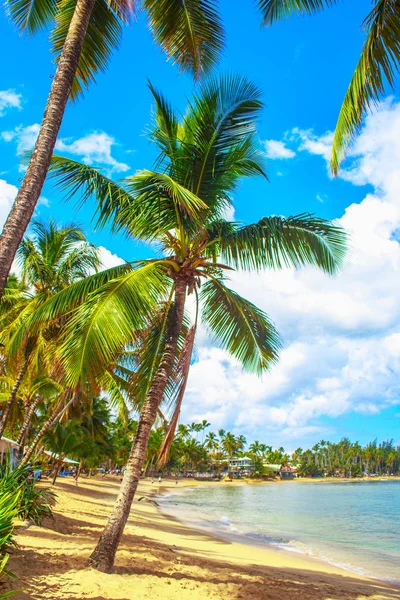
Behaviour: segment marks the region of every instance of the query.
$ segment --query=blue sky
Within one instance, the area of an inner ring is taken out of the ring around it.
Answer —
[[[400,267],[397,242],[392,238],[400,225],[397,215],[394,159],[400,152],[393,129],[400,125],[396,97],[382,105],[378,113],[372,115],[340,177],[334,180],[328,176],[326,157],[338,110],[363,41],[359,26],[368,8],[362,1],[345,3],[315,17],[289,20],[267,29],[259,26],[259,17],[252,1],[221,0],[221,10],[228,42],[218,71],[245,74],[262,87],[265,105],[259,130],[260,143],[265,149],[270,183],[258,179],[242,184],[235,201],[235,219],[250,222],[272,213],[288,215],[308,211],[330,219],[338,219],[354,233],[355,248],[345,273],[333,281],[313,272],[235,276],[232,285],[269,312],[284,336],[285,348],[280,366],[260,382],[244,374],[201,333],[197,361],[189,385],[183,418],[207,418],[218,426],[246,433],[249,439],[257,438],[291,448],[312,444],[322,437],[338,440],[343,434],[362,441],[375,437],[395,437],[400,443],[397,380],[400,369],[395,350],[400,323],[397,307],[397,285],[388,283]],[[155,45],[142,14],[137,22],[125,30],[123,40],[108,69],[80,101],[69,106],[60,132],[59,152],[106,168],[116,179],[141,168],[150,168],[155,154],[144,136],[151,117],[151,100],[147,85],[147,77],[182,111],[195,86],[189,76],[180,74]],[[0,38],[7,58],[1,65],[0,91],[0,220],[6,214],[14,189],[22,176],[18,153],[31,144],[40,121],[54,69],[46,32],[33,38],[20,37],[3,15],[0,19]],[[120,257],[129,260],[150,254],[149,248],[92,229],[93,203],[76,213],[72,204],[65,204],[51,185],[46,185],[36,216],[70,222],[73,218],[83,225],[90,240],[110,251],[104,255],[110,265]],[[377,251],[371,255],[371,244]]]

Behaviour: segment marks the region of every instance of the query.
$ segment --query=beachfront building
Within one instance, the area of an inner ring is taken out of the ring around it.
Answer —
[[[294,479],[297,475],[297,467],[293,467],[290,465],[272,464],[274,463],[262,462],[265,469],[281,479]]]
[[[242,476],[249,476],[254,470],[253,460],[248,457],[235,457],[228,460],[229,468],[229,472],[235,476],[241,477]]]
[[[7,455],[9,455],[10,462],[11,468],[14,468],[19,461],[19,445],[15,441],[5,437],[0,438],[0,465],[6,460]]]

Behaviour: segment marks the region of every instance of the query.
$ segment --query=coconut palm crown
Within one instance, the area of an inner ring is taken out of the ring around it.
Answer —
[[[188,105],[184,118],[179,119],[165,98],[150,85],[155,104],[155,122],[149,134],[159,153],[153,170],[141,170],[120,183],[110,180],[98,170],[62,157],[53,158],[52,172],[58,183],[70,195],[80,195],[81,203],[93,194],[97,200],[96,220],[99,226],[111,223],[114,232],[123,232],[129,237],[158,244],[161,256],[95,275],[75,284],[48,301],[34,316],[32,323],[55,318],[67,310],[71,314],[59,349],[70,386],[100,376],[122,348],[131,345],[139,354],[130,392],[143,402],[140,418],[120,493],[109,521],[91,558],[91,563],[102,571],[111,568],[142,468],[150,432],[160,405],[169,396],[173,414],[161,454],[166,453],[176,426],[191,362],[197,321],[200,317],[217,343],[240,362],[247,371],[261,374],[276,362],[281,344],[278,333],[266,314],[227,285],[230,270],[239,269],[249,271],[290,266],[313,265],[332,275],[339,269],[345,255],[346,237],[342,229],[310,215],[265,217],[253,225],[242,225],[225,218],[238,184],[245,177],[264,176],[263,156],[258,147],[256,125],[262,106],[260,90],[245,78],[228,76],[206,82]],[[188,295],[194,297],[195,315],[193,326],[184,311]]]
[[[306,214],[286,218],[281,216],[264,217],[255,224],[244,225],[225,219],[226,211],[233,206],[233,195],[239,182],[245,177],[265,176],[263,158],[256,137],[256,122],[262,107],[260,90],[243,77],[225,77],[208,81],[189,104],[186,114],[180,121],[164,97],[151,86],[155,104],[155,122],[149,137],[160,151],[153,170],[141,170],[119,184],[107,178],[99,170],[63,157],[53,157],[52,173],[69,197],[79,195],[82,203],[93,194],[97,200],[97,226],[111,223],[114,232],[123,231],[127,236],[149,242],[158,242],[163,257],[133,263],[122,276],[107,281],[92,293],[76,314],[75,325],[82,322],[82,340],[74,335],[74,354],[79,344],[79,364],[82,369],[96,370],[111,359],[116,349],[132,341],[132,331],[141,331],[162,301],[169,307],[176,285],[183,282],[188,294],[194,293],[204,322],[218,342],[238,359],[247,370],[260,373],[276,360],[280,343],[278,334],[265,314],[225,285],[231,269],[248,271],[289,266],[313,265],[332,275],[340,268],[345,254],[346,236],[343,230],[322,219]],[[84,295],[89,283],[87,278],[84,286],[72,286],[67,294],[57,299],[57,310]],[[47,306],[51,317],[54,306]],[[70,373],[77,379],[81,372]]]

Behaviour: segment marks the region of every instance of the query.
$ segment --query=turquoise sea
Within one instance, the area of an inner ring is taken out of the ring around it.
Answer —
[[[293,481],[289,482],[253,485],[209,483],[198,487],[178,489],[159,498],[163,510],[194,526],[204,528],[216,536],[240,536],[243,541],[263,543],[291,551],[310,555],[350,571],[400,584],[400,481],[380,481],[345,483],[313,483]]]

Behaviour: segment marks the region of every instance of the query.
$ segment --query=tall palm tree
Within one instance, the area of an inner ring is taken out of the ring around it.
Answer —
[[[331,274],[336,272],[345,256],[345,233],[330,223],[308,215],[287,218],[275,216],[265,217],[255,224],[244,226],[227,220],[224,216],[239,182],[245,177],[264,175],[262,159],[256,135],[256,122],[262,106],[259,89],[243,77],[226,77],[203,84],[180,122],[166,99],[152,88],[155,104],[155,124],[150,136],[160,151],[154,171],[140,171],[121,184],[116,184],[94,168],[60,157],[54,159],[53,170],[61,186],[82,194],[82,200],[94,193],[99,203],[99,224],[112,222],[115,231],[123,230],[130,236],[160,244],[164,256],[132,264],[131,270],[109,281],[86,299],[86,289],[78,283],[48,302],[32,317],[31,328],[45,319],[52,319],[82,302],[65,328],[65,339],[59,349],[70,386],[99,375],[125,344],[138,344],[142,351],[132,390],[143,403],[137,430],[118,498],[104,531],[91,558],[91,563],[101,570],[110,570],[126,522],[142,469],[149,437],[159,407],[172,384],[184,322],[186,298],[193,293],[196,310],[216,340],[249,371],[262,374],[277,360],[280,343],[279,336],[266,314],[226,285],[226,272],[237,267],[246,270],[280,268],[284,265],[314,265]],[[194,339],[192,326],[185,337],[191,339],[190,349],[182,342],[189,366]]]
[[[215,451],[220,447],[219,442],[217,434],[213,432],[209,432],[205,439],[204,443],[204,447],[213,455]]]
[[[15,381],[2,413],[0,423],[0,439],[3,434],[12,406],[15,402],[20,385],[31,369],[34,373],[45,375],[49,365],[50,347],[52,339],[58,334],[58,328],[54,323],[52,328],[32,336],[19,336],[21,326],[47,299],[76,281],[83,279],[98,269],[101,264],[96,247],[87,241],[81,229],[73,225],[61,227],[51,221],[47,224],[39,221],[33,223],[32,236],[23,240],[18,248],[17,259],[22,271],[22,290],[11,311],[1,311],[3,300],[7,305],[8,297],[0,298],[0,325],[4,325],[0,334],[0,342],[4,346],[12,374],[16,370]]]
[[[31,219],[43,187],[69,96],[75,99],[92,82],[99,71],[105,70],[112,50],[118,46],[124,24],[131,20],[137,9],[138,0],[46,0],[5,0],[8,16],[21,32],[33,33],[51,24],[55,24],[51,37],[57,68],[51,87],[38,137],[26,172],[0,238],[0,298],[3,291],[14,257]],[[215,0],[143,0],[141,6],[146,10],[150,28],[156,41],[164,50],[169,58],[198,77],[216,62],[223,43],[223,36],[218,16],[214,8]]]
[[[361,54],[351,79],[338,116],[334,136],[331,159],[332,172],[336,175],[343,159],[347,148],[358,129],[366,112],[382,98],[385,92],[385,81],[393,88],[396,74],[399,70],[400,60],[400,3],[396,0],[372,0],[373,7],[362,23],[362,28],[366,35]],[[257,0],[263,17],[263,24],[270,25],[283,18],[295,15],[308,15],[333,6],[335,2],[331,0]]]

